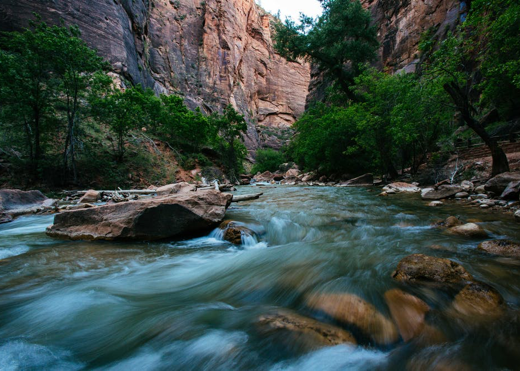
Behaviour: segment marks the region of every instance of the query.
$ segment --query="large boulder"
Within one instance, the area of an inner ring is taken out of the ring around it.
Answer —
[[[258,327],[263,334],[280,333],[286,334],[283,339],[298,343],[306,348],[311,348],[325,346],[331,346],[341,344],[351,344],[355,345],[356,341],[352,334],[340,328],[327,324],[322,323],[310,318],[304,317],[288,311],[276,311],[276,312],[260,316],[258,320]]]
[[[289,169],[285,174],[285,178],[296,178],[300,175],[300,171],[297,169]]]
[[[225,216],[225,212],[231,201],[232,195],[213,190],[209,190],[155,198],[108,205],[98,207],[72,211],[66,211],[55,216],[54,224],[47,228],[47,236],[76,240],[153,240],[204,233],[219,224]]]
[[[502,193],[500,197],[500,198],[505,199],[513,200],[517,200],[519,199],[520,191],[520,181],[513,181],[511,182],[510,182]]]
[[[478,245],[478,249],[486,252],[491,254],[504,256],[509,257],[520,258],[520,244],[507,240],[488,240],[490,241],[485,241]]]
[[[387,192],[396,193],[418,193],[422,190],[420,188],[412,184],[407,183],[403,182],[396,182],[388,184],[384,188],[383,186],[383,191]]]
[[[374,182],[374,179],[373,174],[369,173],[357,177],[349,180],[345,182],[340,183],[341,186],[372,186]]]
[[[497,195],[501,194],[507,187],[511,182],[515,182],[520,181],[520,172],[506,172],[498,175],[492,178],[486,182],[485,187],[486,191],[495,193]]]
[[[468,223],[452,227],[447,230],[448,233],[462,236],[472,238],[484,238],[489,237],[487,233],[480,225],[473,223]]]
[[[23,191],[15,189],[2,189],[0,192],[0,211],[10,211],[20,209],[29,209],[33,207],[41,206],[45,201],[49,199],[39,191],[35,190],[29,191]]]
[[[257,182],[269,182],[274,179],[274,174],[269,171],[266,171],[263,173],[255,175],[253,179]]]
[[[454,196],[463,190],[463,188],[459,186],[455,185],[441,185],[436,189],[432,189],[424,193],[420,196],[425,200],[438,200],[448,198]]]
[[[397,268],[392,274],[392,278],[398,281],[404,282],[423,283],[428,283],[433,282],[437,283],[456,284],[473,281],[473,276],[468,272],[459,264],[448,259],[429,256],[422,254],[412,254],[402,259],[398,264]]]
[[[324,313],[331,317],[338,322],[354,326],[375,342],[379,344],[391,344],[397,341],[399,337],[397,329],[393,322],[382,314],[372,305],[355,295],[346,293],[320,293],[309,296],[306,301],[308,306],[313,309]]]

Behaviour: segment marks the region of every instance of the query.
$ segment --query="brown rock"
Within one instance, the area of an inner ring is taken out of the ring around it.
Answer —
[[[94,203],[100,200],[101,196],[99,192],[96,191],[91,189],[92,190],[89,190],[82,196],[78,202],[78,203],[82,204],[83,203]]]
[[[289,169],[285,174],[285,178],[296,178],[300,175],[300,171],[297,169]]]
[[[520,172],[506,172],[498,175],[492,178],[486,182],[485,187],[486,192],[492,192],[497,195],[502,194],[511,182],[515,182],[520,181]]]
[[[487,233],[482,227],[477,224],[473,223],[467,223],[462,225],[452,227],[447,230],[448,233],[453,234],[459,235],[472,238],[484,238],[489,237]]]
[[[438,200],[447,198],[452,197],[463,190],[460,186],[452,185],[443,185],[435,189],[430,190],[426,192],[421,195],[422,199],[427,200]]]
[[[507,240],[493,240],[489,241],[485,241],[479,244],[478,247],[479,250],[482,250],[491,254],[505,256],[509,257],[520,258],[520,244]]]
[[[372,305],[368,303],[356,295],[344,293],[325,293],[323,294],[315,294],[308,297],[306,302],[310,308],[323,312],[339,322],[355,326],[368,336],[375,342],[379,344],[390,344],[396,342],[399,336],[397,329],[391,320],[383,315]]]
[[[196,190],[196,187],[186,182],[182,182],[180,183],[176,183],[163,186],[156,189],[157,196],[165,196],[175,194],[182,194]]]
[[[436,227],[441,227],[450,228],[461,225],[463,224],[461,220],[454,216],[450,216],[445,220],[438,221],[433,224]]]
[[[0,192],[0,211],[12,211],[18,209],[29,209],[33,207],[40,206],[47,200],[50,200],[39,191],[35,190],[31,191],[23,191],[15,189],[2,189]]]
[[[403,182],[395,182],[389,184],[384,187],[383,186],[383,191],[390,193],[391,191],[399,193],[399,192],[404,193],[418,193],[421,191],[420,188],[412,184],[407,183]]]
[[[394,320],[404,341],[408,341],[420,335],[425,326],[425,315],[430,309],[426,303],[420,299],[412,295],[406,293],[398,289],[393,289],[385,292],[385,299]]]
[[[472,275],[465,270],[461,265],[448,259],[434,257],[421,254],[413,254],[402,259],[398,264],[396,271],[393,272],[392,276],[395,280],[403,282],[426,283],[431,282],[451,284],[458,284],[473,280]]]
[[[519,199],[520,191],[520,181],[511,181],[501,195],[500,198],[505,199],[513,200],[517,200]]]
[[[451,307],[447,312],[457,318],[466,322],[478,324],[494,321],[504,314],[504,301],[499,292],[492,287],[484,283],[478,282],[472,282],[465,286],[456,296]]]
[[[275,313],[264,315],[259,318],[258,323],[261,331],[265,333],[278,332],[287,332],[291,339],[303,344],[306,348],[310,348],[318,346],[331,346],[341,344],[356,344],[355,338],[348,332],[337,327],[319,322],[313,319],[301,316],[288,311],[277,311]]]
[[[224,230],[223,239],[232,243],[238,245],[242,244],[242,236],[256,236],[256,233],[250,229],[234,221],[229,220],[222,223],[219,227],[220,229]]]
[[[47,228],[47,236],[77,240],[154,240],[175,237],[182,235],[203,233],[222,221],[232,198],[232,194],[226,194],[213,190],[194,192],[160,198],[146,199],[74,211],[67,211],[55,216],[54,224]]]

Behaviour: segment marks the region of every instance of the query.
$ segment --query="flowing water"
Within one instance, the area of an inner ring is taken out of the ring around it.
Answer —
[[[49,239],[44,233],[45,227],[52,223],[52,216],[28,216],[0,226],[0,306],[0,370],[358,370],[418,368],[424,370],[439,360],[447,359],[454,370],[459,363],[471,369],[514,369],[520,367],[518,322],[500,321],[489,328],[475,330],[469,325],[456,325],[443,315],[432,318],[450,341],[430,347],[401,342],[385,347],[365,341],[356,346],[341,345],[311,349],[291,343],[284,334],[267,336],[258,329],[258,317],[280,307],[332,324],[331,320],[305,307],[305,296],[317,292],[343,292],[355,294],[374,305],[383,315],[390,316],[383,295],[388,289],[397,287],[421,297],[439,314],[449,299],[429,287],[403,287],[389,277],[402,258],[415,252],[452,259],[460,263],[479,280],[489,283],[501,293],[512,313],[517,313],[520,305],[520,269],[518,261],[490,256],[476,251],[478,241],[452,236],[429,226],[432,221],[452,215],[482,219],[481,225],[494,237],[520,240],[520,230],[512,218],[459,206],[428,207],[416,196],[377,197],[375,192],[361,188],[263,187],[264,195],[258,200],[231,205],[226,217],[243,223],[258,233],[259,239],[249,238],[239,247],[220,240],[221,233],[215,232],[206,237],[178,242],[130,243],[68,242]],[[237,193],[252,193],[259,188],[243,187]],[[444,249],[431,249],[430,245],[441,245]]]

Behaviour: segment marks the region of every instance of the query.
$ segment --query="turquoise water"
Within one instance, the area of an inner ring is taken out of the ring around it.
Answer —
[[[476,251],[479,241],[449,235],[429,226],[434,221],[454,214],[464,219],[477,217],[492,237],[520,240],[518,224],[510,217],[454,205],[432,208],[415,196],[377,197],[377,192],[362,188],[310,188],[277,186],[261,188],[264,194],[260,199],[232,205],[226,218],[242,222],[258,233],[259,241],[248,241],[247,246],[234,246],[217,238],[215,233],[194,240],[145,243],[70,242],[49,239],[44,233],[45,227],[52,223],[52,216],[28,216],[0,226],[0,306],[0,370],[337,370],[410,369],[418,360],[443,359],[460,361],[472,369],[514,369],[519,367],[518,321],[502,320],[485,329],[457,324],[442,314],[450,295],[429,288],[400,286],[389,277],[401,259],[414,252],[452,259],[460,263],[477,279],[489,283],[503,295],[511,313],[517,313],[520,305],[520,266],[518,261],[490,256]],[[290,309],[302,315],[333,323],[305,306],[305,295],[317,292],[344,292],[358,295],[375,306],[383,315],[390,316],[383,297],[386,290],[398,287],[419,296],[434,309],[433,321],[448,337],[446,344],[426,347],[401,342],[383,347],[362,340],[357,347],[344,345],[309,350],[287,342],[283,336],[265,336],[258,328],[257,317],[279,308]],[[256,193],[260,187],[241,187],[237,193]],[[445,249],[430,249],[433,244],[442,245]]]

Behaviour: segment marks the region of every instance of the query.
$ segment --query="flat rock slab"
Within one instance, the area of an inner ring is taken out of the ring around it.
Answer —
[[[99,207],[64,212],[55,216],[54,224],[48,227],[46,232],[48,236],[74,240],[155,240],[180,236],[201,234],[218,225],[224,218],[225,212],[231,201],[232,195],[213,190],[208,190],[157,198],[107,205]]]
[[[462,187],[458,186],[448,185],[439,186],[438,189],[432,189],[422,194],[421,197],[425,200],[438,200],[448,198],[454,196],[458,193],[463,191]]]

